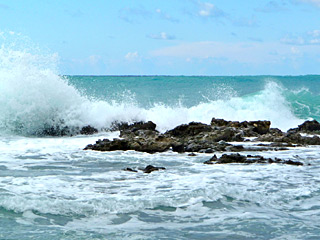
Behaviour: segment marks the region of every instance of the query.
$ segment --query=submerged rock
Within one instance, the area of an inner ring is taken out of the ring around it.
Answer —
[[[161,167],[155,167],[151,165],[146,166],[144,169],[140,169],[145,173],[150,173],[154,171],[164,170],[167,168]]]
[[[126,171],[133,172],[138,172],[138,171],[131,168],[126,168],[122,170]]]
[[[203,163],[206,164],[219,164],[240,163],[244,164],[261,163],[276,163],[294,165],[299,166],[304,164],[302,163],[297,161],[287,160],[282,160],[277,158],[273,159],[269,158],[264,158],[263,156],[257,155],[246,155],[248,156],[238,154],[223,154],[219,159],[215,154],[213,157]]]
[[[150,173],[154,171],[164,170],[167,168],[161,167],[157,167],[150,165],[149,165],[144,168],[139,168],[139,170],[143,171],[145,173]],[[130,168],[126,168],[122,170],[132,172],[138,172],[137,170]]]

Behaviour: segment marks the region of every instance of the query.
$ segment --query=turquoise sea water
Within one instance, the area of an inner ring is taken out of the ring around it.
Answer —
[[[79,127],[90,124],[100,129],[106,128],[116,121],[150,120],[156,122],[158,131],[165,131],[180,124],[195,121],[209,123],[212,117],[234,120],[272,120],[272,126],[285,130],[312,118],[320,120],[319,109],[320,76],[239,76],[235,77],[165,76],[58,76],[56,72],[21,52],[6,53],[2,48],[0,71],[0,239],[209,239],[320,239],[320,166],[320,146],[294,148],[286,151],[266,151],[258,154],[268,157],[304,161],[304,166],[253,164],[203,165],[213,155],[201,153],[194,157],[169,151],[164,153],[150,154],[131,151],[99,152],[82,150],[86,145],[100,139],[117,137],[119,133],[104,131],[92,136],[52,137],[40,135],[46,127]],[[167,168],[150,174],[127,172],[121,169],[128,167],[135,168],[144,167],[150,164]],[[242,154],[257,154],[251,151]]]

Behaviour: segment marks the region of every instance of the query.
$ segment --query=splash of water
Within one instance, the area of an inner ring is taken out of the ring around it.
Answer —
[[[80,93],[74,86],[70,85],[67,78],[57,75],[57,55],[33,54],[25,50],[16,50],[3,45],[0,49],[0,132],[6,132],[25,135],[40,135],[50,128],[63,129],[75,129],[83,126],[90,125],[100,129],[107,128],[115,121],[120,121],[128,122],[136,120],[150,120],[156,123],[160,131],[164,131],[180,124],[195,121],[209,123],[212,117],[243,121],[248,120],[270,120],[273,127],[277,127],[283,130],[294,127],[303,121],[294,115],[289,104],[284,96],[285,89],[275,82],[269,81],[262,91],[250,95],[239,97],[232,97],[210,100],[191,107],[185,107],[181,104],[177,106],[169,106],[158,102],[151,108],[138,107],[138,105],[132,96],[126,97],[119,101],[108,101],[95,100]]]

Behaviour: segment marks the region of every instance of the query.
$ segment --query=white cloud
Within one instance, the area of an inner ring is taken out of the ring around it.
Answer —
[[[175,39],[175,36],[167,34],[168,33],[162,32],[158,34],[152,34],[147,36],[150,38],[160,40],[171,40]]]
[[[200,16],[202,16],[206,17],[212,15],[214,10],[214,5],[210,3],[203,3],[202,5],[202,9],[200,9],[198,13],[199,13]]]
[[[209,41],[205,42],[197,42],[185,43],[178,45],[159,49],[151,52],[152,55],[158,57],[172,57],[186,59],[222,59],[225,61],[252,64],[279,63],[285,59],[296,57],[297,53],[304,53],[313,54],[320,53],[320,46],[301,46],[293,48],[289,45],[275,42],[264,43],[258,42],[224,43],[226,42],[212,42]]]
[[[199,5],[199,9],[197,14],[198,16],[207,18],[210,17],[220,17],[225,16],[225,13],[214,5],[214,4],[207,2],[200,2]]]
[[[314,30],[307,33],[313,37],[320,37],[320,30]]]
[[[130,62],[136,61],[140,61],[140,57],[138,53],[139,52],[129,52],[125,55],[125,59],[128,61],[132,61]]]
[[[311,45],[320,44],[320,30],[315,30],[305,33],[301,34],[300,36],[294,35],[288,35],[281,39],[282,44],[283,43],[295,45]]]

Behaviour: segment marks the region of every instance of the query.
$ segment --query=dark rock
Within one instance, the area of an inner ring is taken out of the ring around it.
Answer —
[[[98,129],[95,128],[90,126],[89,124],[88,126],[82,127],[81,131],[80,129],[80,134],[85,135],[91,135],[97,133],[98,133]]]
[[[192,152],[193,153],[188,154],[188,156],[198,156],[196,154]]]
[[[193,136],[197,135],[201,133],[208,132],[212,131],[212,130],[211,126],[206,124],[194,122],[192,122],[188,124],[183,124],[178,126],[173,129],[166,132],[167,135],[171,135],[175,137],[184,137]]]
[[[96,142],[96,144],[92,145],[91,144],[87,145],[85,149],[83,150],[88,150],[88,149],[100,151],[106,151],[125,150],[131,150],[129,146],[129,142],[127,140],[121,139],[117,139],[117,138],[112,141],[111,141],[107,139],[101,140]]]
[[[243,129],[248,128],[255,132],[259,134],[264,134],[268,132],[270,128],[271,122],[269,121],[246,121],[242,122],[234,121],[227,121],[223,119],[218,119],[212,118],[211,122],[211,126],[224,127],[242,128]]]
[[[235,152],[244,151],[247,149],[243,147],[245,146],[239,145],[232,145],[227,147],[226,146],[226,150],[231,152]]]
[[[231,121],[227,121],[223,119],[220,119],[212,118],[211,122],[211,126],[225,127],[229,125]]]
[[[310,121],[306,121],[300,125],[298,127],[299,131],[311,132],[316,131],[320,131],[320,123],[318,121],[314,120]]]
[[[203,163],[205,164],[209,164],[210,165],[216,163],[218,160],[217,156],[215,155],[208,160]]]
[[[271,123],[270,121],[250,121],[248,124],[248,125],[253,127],[253,131],[258,133],[259,134],[265,134],[269,131]]]
[[[181,153],[185,152],[185,145],[179,142],[174,142],[173,144],[172,142],[171,148],[172,146],[172,151],[176,152]]]
[[[243,163],[247,164],[258,163],[277,163],[293,165],[299,166],[303,165],[303,163],[295,161],[289,160],[285,161],[277,158],[273,159],[269,158],[264,158],[263,156],[257,155],[248,155],[246,156],[238,154],[224,154],[219,158],[215,155],[210,159],[204,162],[204,164],[218,164],[239,163]]]
[[[304,164],[302,163],[297,161],[287,160],[289,161],[284,161],[283,164],[286,164],[300,166]]]
[[[146,173],[150,173],[154,171],[163,170],[167,169],[163,167],[155,167],[151,165],[148,165],[147,167],[143,169],[143,172]]]
[[[156,124],[151,121],[145,122],[139,121],[141,122],[136,122],[132,124],[129,125],[123,124],[120,130],[129,130],[133,132],[137,131],[138,130],[148,130],[155,131],[156,127]]]
[[[245,156],[241,155],[238,153],[236,154],[224,154],[219,158],[217,162],[218,164],[235,163],[245,163],[247,159]]]
[[[138,171],[131,168],[126,168],[122,170],[126,171],[133,172],[138,172]]]

